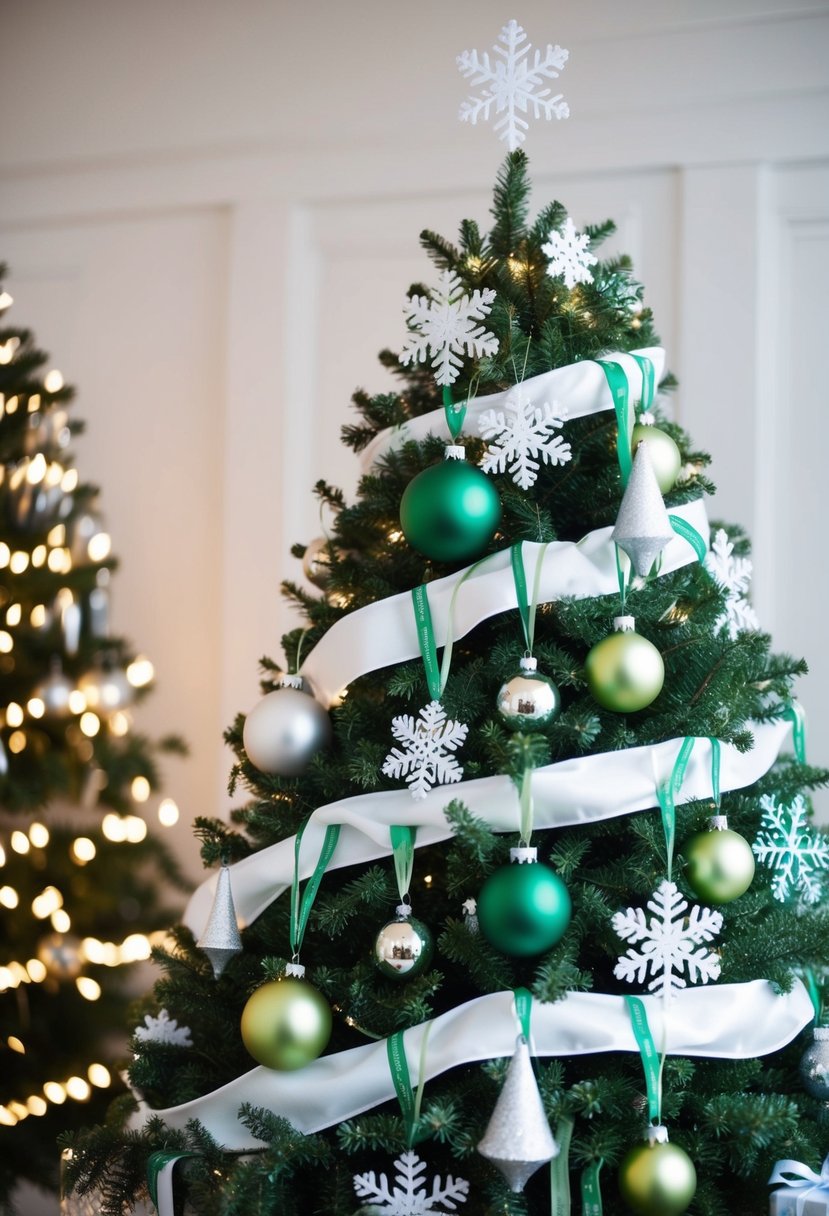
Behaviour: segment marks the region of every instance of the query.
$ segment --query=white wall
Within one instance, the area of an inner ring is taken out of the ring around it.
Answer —
[[[487,199],[503,150],[488,128],[462,128],[454,118],[466,87],[453,65],[459,49],[490,46],[510,12],[491,0],[284,3],[273,0],[30,0],[3,12],[4,65],[0,86],[0,256],[11,263],[16,320],[31,324],[66,376],[80,386],[78,412],[90,425],[78,448],[81,471],[104,486],[103,504],[124,566],[116,581],[115,625],[154,657],[160,686],[142,717],[147,730],[183,730],[193,745],[193,762],[169,767],[169,788],[186,813],[177,838],[196,872],[187,819],[222,808],[229,757],[221,743],[221,728],[257,698],[257,657],[274,652],[288,619],[277,595],[280,578],[298,573],[288,546],[320,531],[310,487],[320,475],[352,488],[356,466],[337,441],[353,387],[382,388],[387,381],[374,354],[401,339],[400,299],[408,282],[429,276],[416,236],[425,224],[451,234],[467,213],[486,221]],[[781,646],[809,655],[813,673],[802,683],[816,759],[829,757],[829,661],[819,609],[829,598],[820,519],[828,435],[821,351],[827,324],[824,284],[829,263],[829,5],[762,0],[562,0],[557,5],[527,0],[514,11],[534,42],[557,41],[572,51],[561,84],[574,116],[534,131],[529,142],[540,203],[555,193],[579,221],[617,217],[620,247],[633,253],[682,386],[678,409],[700,445],[712,448],[721,492],[713,511],[750,526],[756,542],[756,605]]]

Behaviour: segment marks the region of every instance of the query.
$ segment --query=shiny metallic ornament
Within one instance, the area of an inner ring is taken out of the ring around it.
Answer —
[[[71,501],[58,483],[45,480],[48,466],[42,452],[32,457],[25,457],[12,469],[7,468],[7,510],[12,527],[22,532],[31,533],[46,532],[71,505]]]
[[[486,879],[477,900],[477,914],[482,935],[498,950],[505,954],[517,957],[527,957],[547,951],[560,940],[569,925],[572,908],[568,890],[561,878],[548,866],[537,862],[536,848],[511,849],[511,863],[496,870]]]
[[[537,659],[525,655],[520,661],[521,670],[500,688],[497,699],[497,708],[506,725],[513,730],[530,730],[542,728],[548,725],[558,716],[561,706],[559,690],[550,678],[537,671]]]
[[[464,917],[464,926],[468,932],[474,935],[480,931],[480,927],[477,912],[477,900],[470,898],[463,902],[462,908]]]
[[[400,521],[402,530],[409,544],[426,557],[441,562],[464,562],[480,555],[494,534],[501,520],[501,502],[491,479],[477,466],[466,462],[464,449],[460,444],[446,447],[444,461],[425,469],[415,476],[404,491],[400,506]]]
[[[83,965],[80,939],[71,934],[51,933],[40,940],[37,946],[37,956],[46,968],[50,976],[57,980],[66,981],[74,980],[81,972]]]
[[[57,406],[51,406],[28,415],[23,437],[24,452],[29,456],[33,456],[39,451],[56,455],[69,444],[71,437],[66,410]]]
[[[332,732],[329,715],[320,703],[311,695],[303,691],[301,678],[297,676],[284,676],[278,689],[266,695],[247,716],[243,731],[243,741],[246,753],[252,764],[263,772],[284,776],[299,776],[305,771],[315,754],[331,742]]]
[[[647,425],[640,422],[634,426],[631,439],[632,450],[635,454],[639,442],[647,441],[652,465],[660,491],[664,494],[672,489],[680,472],[682,461],[680,450],[675,442],[667,433],[652,425]]]
[[[319,991],[304,979],[304,966],[290,963],[284,978],[266,983],[256,990],[249,999],[242,1013],[241,1026],[242,1039],[249,1053],[263,1066],[282,1071],[291,1071],[301,1068],[319,1056],[327,1045],[332,1030],[332,1015],[330,1007]]]
[[[647,1141],[632,1148],[621,1163],[619,1170],[619,1186],[622,1197],[629,1208],[639,1216],[681,1216],[693,1199],[697,1183],[696,1171],[692,1161],[680,1147],[669,1143],[666,1127],[649,1127]]]
[[[510,1062],[505,1081],[483,1138],[477,1146],[478,1152],[493,1163],[507,1179],[513,1192],[521,1192],[531,1175],[558,1154],[559,1148],[550,1130],[532,1067],[527,1039],[522,1035],[517,1038],[515,1052]]]
[[[109,557],[110,547],[110,540],[102,517],[96,509],[89,507],[67,522],[67,542],[74,567],[81,567],[97,564]]]
[[[78,687],[86,701],[87,707],[100,715],[106,715],[126,707],[133,701],[134,691],[124,671],[104,661],[83,675],[78,682]]]
[[[388,978],[400,981],[414,977],[426,970],[431,960],[433,952],[433,940],[431,932],[427,926],[411,915],[412,908],[409,904],[401,903],[397,908],[397,917],[383,926],[378,933],[374,946],[374,960],[381,973]]]
[[[671,541],[674,535],[650,457],[648,441],[641,441],[637,447],[630,476],[611,537],[628,556],[637,575],[646,577],[663,548]]]
[[[730,902],[744,894],[752,883],[755,871],[755,860],[751,847],[741,835],[728,829],[726,816],[714,816],[710,821],[708,831],[697,833],[688,840],[682,850],[686,863],[686,877],[694,893],[708,904],[722,904]]]
[[[664,680],[664,664],[660,653],[652,643],[634,631],[635,621],[630,615],[614,618],[614,632],[591,648],[585,663],[585,671],[590,692],[598,703],[605,708],[620,713],[636,712],[651,704],[661,692]]]
[[[63,673],[59,658],[55,658],[51,661],[49,675],[34,688],[34,697],[39,699],[43,702],[46,716],[60,718],[70,716],[69,700],[71,693],[75,691],[75,684]]]
[[[330,556],[327,538],[322,537],[312,540],[306,548],[302,561],[303,571],[306,579],[321,590],[325,590],[330,580]]]
[[[799,1067],[803,1086],[810,1095],[825,1102],[829,1100],[829,1027],[815,1027],[813,1031],[813,1041],[802,1056]]]
[[[219,870],[216,891],[208,920],[203,933],[196,944],[207,956],[211,963],[215,979],[220,977],[230,959],[242,952],[242,943],[238,927],[232,891],[229,867],[224,863]]]

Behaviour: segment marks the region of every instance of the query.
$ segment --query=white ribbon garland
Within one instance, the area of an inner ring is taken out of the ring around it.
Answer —
[[[299,671],[311,683],[315,696],[327,707],[339,700],[344,688],[359,676],[418,657],[420,651],[410,592],[403,592],[359,609],[335,622],[315,646]],[[567,597],[586,598],[618,593],[616,547],[611,538],[612,526],[592,531],[577,542],[554,542],[547,544],[540,577],[538,603],[546,603]],[[453,638],[461,638],[486,619],[518,608],[509,548],[496,553],[463,581],[456,595],[453,619]],[[466,568],[429,584],[429,604],[436,637],[440,645],[448,633],[450,605],[458,580],[465,577]],[[697,561],[697,555],[689,542],[675,535],[663,550],[660,577]],[[708,546],[709,528],[704,503],[700,499],[668,511],[693,526]],[[522,551],[528,585],[532,585],[541,544],[526,542]]]
[[[801,1216],[810,1198],[818,1194],[823,1195],[825,1204],[829,1207],[829,1153],[822,1164],[821,1175],[817,1174],[803,1163],[790,1159],[779,1160],[775,1165],[768,1185],[784,1184],[783,1186],[796,1192],[796,1216]],[[785,1178],[784,1174],[793,1174],[794,1178]]]
[[[541,407],[546,403],[558,402],[566,412],[565,421],[613,409],[613,400],[604,370],[595,362],[586,360],[547,372],[523,381],[522,386],[526,399],[531,406]],[[360,455],[361,470],[367,471],[379,458],[410,440],[424,440],[429,434],[451,441],[443,407],[410,420],[400,426],[385,429],[378,434]],[[642,395],[643,371],[631,354],[649,358],[654,366],[656,385],[661,380],[665,365],[665,350],[660,347],[648,347],[629,353],[617,352],[606,354],[603,359],[621,364],[629,383],[631,407]],[[511,389],[475,399],[468,405],[464,425],[466,432],[478,434],[478,419],[485,410],[502,408]]]
[[[519,793],[513,781],[502,774],[432,789],[422,801],[414,802],[407,790],[383,791],[340,800],[317,809],[309,819],[304,834],[299,876],[310,877],[320,853],[328,824],[343,825],[329,869],[367,863],[391,855],[389,827],[396,824],[417,828],[416,845],[421,848],[445,840],[453,835],[443,810],[453,798],[462,801],[495,832],[516,831],[520,813]],[[683,739],[673,739],[659,744],[575,758],[536,769],[532,779],[536,830],[594,822],[657,807],[656,789],[669,778]],[[234,904],[241,925],[250,923],[291,884],[293,878],[294,836],[262,849],[230,867]],[[721,753],[721,789],[741,789],[754,783],[770,769],[792,727],[788,720],[754,725],[754,747],[746,754],[725,743]],[[679,802],[711,797],[711,743],[700,738],[689,760]],[[192,894],[183,921],[199,939],[210,914],[218,878],[215,873]]]
[[[143,1103],[131,1122],[138,1127],[154,1113],[170,1127],[184,1128],[190,1119],[198,1119],[209,1133],[228,1150],[245,1150],[262,1146],[238,1120],[239,1107],[246,1102],[284,1116],[300,1131],[307,1134],[332,1126],[395,1098],[385,1039],[317,1059],[298,1071],[281,1073],[259,1066],[210,1094],[175,1107],[153,1111]],[[744,984],[722,985],[712,989],[689,988],[679,994],[666,1019],[663,1001],[655,996],[642,996],[656,1039],[664,1039],[668,1054],[724,1058],[751,1058],[777,1051],[814,1018],[814,1010],[806,989],[799,980],[789,994],[777,995],[768,981],[756,980]],[[624,997],[593,993],[571,993],[558,1002],[533,1006],[533,1046],[537,1056],[552,1057],[638,1050]],[[432,1020],[426,1064],[427,1080],[463,1064],[512,1055],[516,1031],[513,993],[503,992],[476,998]],[[418,1073],[422,1039],[429,1022],[406,1031],[405,1048],[412,1076]]]

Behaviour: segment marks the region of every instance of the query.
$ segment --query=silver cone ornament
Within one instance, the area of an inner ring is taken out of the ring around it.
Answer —
[[[238,928],[231,886],[229,866],[223,864],[219,872],[216,891],[208,922],[196,946],[204,951],[211,963],[215,978],[219,978],[229,960],[242,951],[242,943]]]
[[[648,574],[655,560],[674,535],[648,451],[647,442],[643,440],[638,444],[630,476],[611,537],[630,559],[637,575],[644,577]]]
[[[515,1052],[509,1065],[505,1081],[484,1136],[477,1147],[480,1154],[492,1162],[506,1178],[514,1192],[521,1192],[529,1178],[541,1167],[558,1155],[559,1148],[550,1130],[532,1067],[527,1039],[519,1035]]]

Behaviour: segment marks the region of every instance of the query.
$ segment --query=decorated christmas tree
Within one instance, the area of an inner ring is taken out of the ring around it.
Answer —
[[[363,464],[355,502],[322,481],[315,491],[335,519],[326,537],[294,548],[310,583],[285,584],[306,623],[283,638],[284,669],[264,661],[263,699],[227,731],[237,758],[230,787],[249,796],[232,821],[200,820],[203,861],[217,870],[194,895],[172,948],[155,953],[164,970],[132,1042],[131,1086],[106,1125],[69,1140],[74,1185],[113,1215],[148,1188],[163,1216],[178,1202],[198,1214],[529,1213],[757,1214],[768,1209],[768,1178],[779,1158],[801,1163],[804,1195],[829,1143],[827,1042],[817,1033],[829,938],[829,840],[811,822],[809,795],[829,774],[806,763],[803,715],[792,695],[801,660],[774,654],[750,606],[748,542],[739,530],[709,523],[708,458],[670,418],[667,360],[628,258],[599,256],[613,223],[577,228],[559,201],[534,209],[524,140],[528,117],[564,118],[567,104],[550,88],[568,57],[559,46],[532,51],[520,26],[509,22],[491,56],[467,51],[458,61],[474,92],[461,117],[493,120],[509,151],[496,179],[489,230],[464,219],[456,242],[428,230],[420,238],[435,271],[407,294],[403,350],[380,357],[400,378],[400,391],[353,397],[358,417],[342,434]]]
[[[179,814],[170,798],[159,804],[158,752],[182,747],[174,738],[156,745],[132,730],[132,705],[151,687],[152,666],[109,630],[110,540],[97,509],[95,487],[81,484],[69,448],[81,426],[71,418],[72,392],[36,345],[31,331],[8,325],[12,297],[0,286],[0,765],[0,1209],[5,1210],[16,1181],[25,1177],[42,1186],[57,1184],[56,1134],[103,1114],[119,1082],[113,1062],[124,1050],[116,1030],[127,1014],[130,963],[150,956],[149,932],[164,928],[171,912],[163,888],[180,880],[165,848],[150,836],[143,812],[151,806],[169,823]]]

